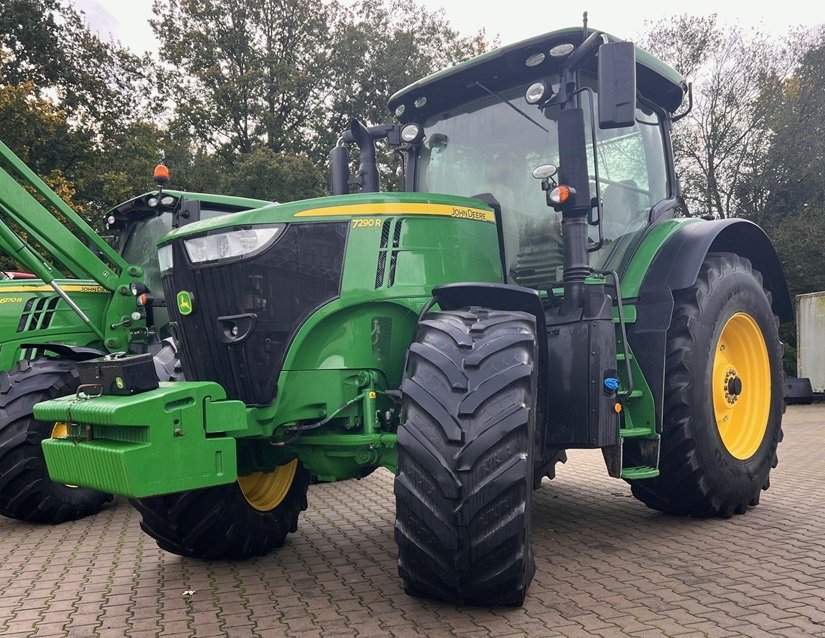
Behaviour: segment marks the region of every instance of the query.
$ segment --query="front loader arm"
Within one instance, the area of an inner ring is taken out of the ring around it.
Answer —
[[[119,254],[100,237],[91,226],[76,213],[5,145],[0,141],[0,161],[7,170],[0,170],[0,213],[9,231],[15,234],[7,224],[10,220],[47,251],[49,259],[40,256],[39,263],[44,264],[56,261],[66,274],[74,278],[91,279],[109,290],[115,290],[120,283],[119,278],[128,270],[128,265]],[[38,194],[50,209],[23,187],[21,181]],[[23,261],[27,267],[31,267],[31,262]]]

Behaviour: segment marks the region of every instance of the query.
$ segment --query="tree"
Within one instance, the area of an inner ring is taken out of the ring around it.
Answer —
[[[451,27],[443,10],[429,11],[412,0],[362,0],[354,4],[340,23],[335,42],[336,55],[331,58],[330,65],[333,86],[328,99],[328,108],[311,139],[314,157],[322,162],[352,118],[356,118],[367,124],[389,123],[393,117],[387,110],[387,102],[393,94],[415,81],[435,72],[485,52],[496,44],[497,40],[488,40],[484,30],[466,38]],[[399,183],[399,158],[385,149],[379,156],[379,168],[383,176],[382,183],[396,188]]]
[[[34,97],[53,100],[72,122],[106,136],[125,122],[133,122],[144,115],[143,109],[151,86],[152,69],[148,57],[139,58],[115,42],[105,41],[89,29],[80,13],[62,0],[7,0],[0,4],[0,84],[31,87]]]
[[[674,152],[686,199],[694,213],[722,218],[753,215],[753,211],[743,208],[739,195],[742,184],[761,166],[768,149],[770,137],[768,122],[770,102],[763,99],[764,87],[775,83],[787,75],[791,67],[789,51],[764,34],[754,31],[747,36],[738,30],[723,32],[714,16],[704,18],[682,15],[655,24],[643,43],[644,47],[693,80],[694,108],[674,129]]]
[[[296,157],[308,157],[319,167],[325,167],[327,154],[351,116],[373,123],[390,120],[385,103],[394,92],[418,78],[480,52],[487,44],[483,34],[463,39],[450,27],[442,11],[430,12],[410,0],[395,0],[387,4],[377,0],[363,0],[349,9],[334,0],[217,0],[207,3],[196,0],[155,0],[153,26],[163,45],[161,51],[166,66],[162,82],[177,106],[175,116],[181,126],[190,131],[204,151],[218,153],[227,166],[264,146],[284,160],[283,152]],[[385,173],[394,171],[384,163]]]
[[[236,153],[249,153],[260,143],[273,151],[298,153],[305,150],[304,133],[313,114],[318,112],[328,91],[326,68],[331,51],[331,37],[338,8],[338,4],[314,0],[156,0],[152,25],[162,44],[161,55],[165,63],[164,84],[177,105],[176,116],[189,126],[197,140],[211,150],[229,158]]]
[[[85,149],[88,142],[88,137],[72,131],[65,112],[54,105],[51,101],[36,96],[36,87],[32,81],[24,81],[19,84],[0,84],[0,130],[3,136],[3,142],[37,173],[41,175],[46,175],[53,171],[68,171],[77,160],[88,157]]]
[[[61,0],[9,0],[0,5],[0,128],[4,142],[78,212],[101,230],[103,224],[101,212],[139,189],[146,190],[151,168],[144,170],[144,164],[159,160],[158,150],[145,157],[145,141],[140,124],[149,104],[151,65],[146,59],[138,58],[116,43],[101,40],[85,23],[82,14]]]
[[[430,12],[412,0],[361,0],[351,8],[336,35],[336,54],[331,60],[333,90],[331,96],[328,121],[336,123],[331,134],[340,133],[348,118],[357,117],[367,123],[382,123],[388,120],[387,102],[393,94],[411,83],[432,73],[480,54],[490,47],[483,32],[471,37],[463,37],[450,26],[443,9]]]
[[[221,192],[228,194],[281,202],[285,202],[326,195],[326,176],[309,159],[284,153],[277,153],[266,147],[261,147],[241,157],[221,179]]]
[[[802,53],[793,75],[784,81],[766,89],[765,101],[772,104],[769,123],[773,133],[769,150],[761,168],[760,179],[748,185],[746,194],[761,205],[756,220],[770,233],[780,254],[792,294],[825,290],[825,271],[821,268],[825,261],[825,171],[822,160],[825,155],[825,57],[825,28],[795,37],[811,47]]]

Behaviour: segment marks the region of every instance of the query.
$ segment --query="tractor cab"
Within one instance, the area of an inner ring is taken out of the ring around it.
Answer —
[[[567,28],[497,50],[414,83],[393,96],[388,105],[400,122],[400,140],[407,150],[404,190],[488,198],[499,207],[505,282],[544,290],[563,279],[563,210],[573,208],[585,216],[589,264],[596,270],[621,271],[632,249],[651,222],[674,209],[677,187],[667,149],[672,112],[680,106],[685,92],[685,82],[672,69],[627,42],[620,42],[600,33]],[[552,202],[557,186],[573,187],[576,195],[566,202]]]
[[[455,109],[424,118],[423,126],[429,138],[418,147],[414,163],[415,187],[424,191],[469,195],[489,193],[500,203],[504,244],[505,273],[508,282],[535,288],[545,288],[562,279],[562,211],[547,205],[547,194],[558,186],[558,173],[552,174],[553,168],[559,166],[558,119],[561,110],[558,103],[540,108],[524,97],[530,87],[520,84],[495,95],[487,95]],[[596,142],[587,144],[588,184],[592,201],[588,245],[593,254],[591,264],[598,269],[617,269],[632,237],[647,226],[651,206],[670,195],[661,128],[662,119],[651,106],[636,108],[637,122],[631,126],[607,130],[596,127]],[[590,137],[590,99],[583,99],[586,138]],[[558,86],[557,74],[547,85],[549,90]],[[597,172],[594,156],[600,161]]]

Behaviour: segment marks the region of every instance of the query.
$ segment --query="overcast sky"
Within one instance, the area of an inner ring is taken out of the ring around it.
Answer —
[[[680,13],[700,15],[718,14],[720,23],[734,27],[755,28],[782,37],[793,27],[825,24],[825,4],[817,0],[786,0],[779,2],[758,1],[754,2],[707,0],[694,0],[681,6],[670,2],[631,3],[614,0],[591,0],[585,3],[527,0],[425,0],[421,3],[433,10],[443,8],[450,24],[465,36],[484,28],[490,37],[498,33],[503,45],[563,27],[580,25],[583,11],[588,10],[590,26],[625,39],[635,39],[647,30],[645,21],[652,22]],[[147,21],[151,14],[152,0],[71,0],[77,7],[86,12],[89,23],[104,36],[110,33],[124,44],[138,52],[155,48],[155,40]]]

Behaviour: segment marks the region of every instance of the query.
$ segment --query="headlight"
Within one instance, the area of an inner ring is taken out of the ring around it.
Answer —
[[[546,85],[542,82],[536,82],[531,84],[527,90],[525,96],[525,100],[530,104],[536,104],[542,100],[546,93]]]
[[[568,43],[564,43],[555,46],[549,50],[549,55],[553,58],[559,58],[567,56],[575,50],[575,45]]]
[[[543,62],[546,57],[543,52],[539,52],[531,55],[525,60],[525,65],[528,67],[533,67],[537,66]]]
[[[162,275],[173,268],[173,250],[171,244],[162,245],[158,250],[158,256],[160,271]]]
[[[226,259],[244,257],[264,249],[276,241],[286,226],[282,224],[275,226],[257,227],[233,230],[211,234],[184,240],[184,245],[190,260],[194,263],[200,263]]]
[[[401,136],[402,140],[408,143],[418,143],[424,138],[424,131],[418,124],[412,123],[404,126],[401,130]]]

